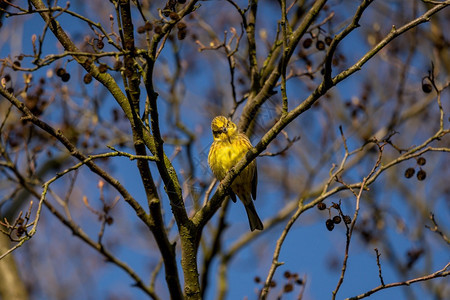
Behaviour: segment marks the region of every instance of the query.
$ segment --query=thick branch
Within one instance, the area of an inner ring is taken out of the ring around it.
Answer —
[[[245,106],[239,122],[239,129],[244,132],[246,131],[257,112],[260,107],[271,94],[272,91],[280,77],[283,63],[286,67],[300,39],[315,19],[326,2],[326,0],[320,0],[314,2],[313,6],[305,17],[304,19],[294,32],[289,37],[289,43],[284,52],[283,59],[279,60],[278,65],[273,62],[272,66],[267,66],[263,74],[261,74],[261,79],[266,81],[262,82],[260,88],[255,96],[249,98]]]

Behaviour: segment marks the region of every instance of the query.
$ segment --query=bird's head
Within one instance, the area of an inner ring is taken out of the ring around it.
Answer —
[[[227,139],[237,133],[237,126],[231,121],[225,117],[223,116],[218,116],[213,119],[211,123],[211,127],[213,135],[215,141],[219,140],[223,140]]]

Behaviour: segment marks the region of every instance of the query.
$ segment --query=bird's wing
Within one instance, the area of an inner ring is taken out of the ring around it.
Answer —
[[[229,195],[230,197],[233,202],[236,203],[237,200],[236,195],[233,191],[232,192],[230,188]]]
[[[257,168],[256,161],[254,161],[255,166],[254,167],[255,169],[251,184],[252,186],[252,196],[253,200],[256,200],[257,188],[258,175],[257,174]]]

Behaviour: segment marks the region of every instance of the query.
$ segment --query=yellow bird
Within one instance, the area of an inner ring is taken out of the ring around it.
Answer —
[[[241,160],[252,146],[250,141],[246,135],[238,132],[236,124],[229,120],[223,116],[217,116],[212,121],[211,125],[214,141],[209,151],[208,160],[209,165],[213,173],[218,180],[222,180],[225,176],[227,172]],[[255,209],[252,199],[256,199],[257,179],[257,167],[255,159],[236,177],[231,186],[230,198],[236,203],[236,194],[244,205],[247,213],[251,231],[256,229],[263,230],[263,225]]]

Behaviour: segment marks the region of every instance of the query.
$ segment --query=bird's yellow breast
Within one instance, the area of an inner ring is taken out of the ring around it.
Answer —
[[[217,179],[222,180],[226,174],[234,165],[240,161],[248,150],[248,147],[244,147],[234,144],[237,140],[233,137],[227,140],[217,141],[213,142],[216,144],[213,148],[214,149],[213,153],[210,153],[209,159],[209,163],[213,172]]]

